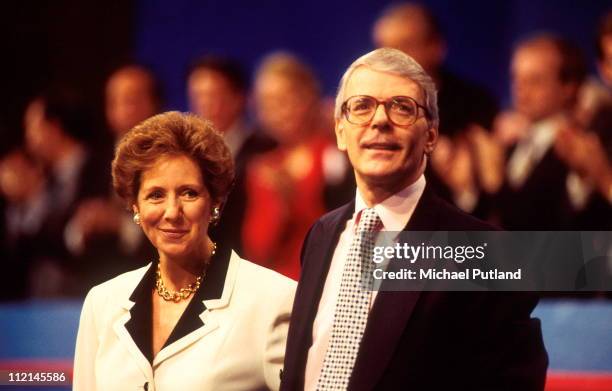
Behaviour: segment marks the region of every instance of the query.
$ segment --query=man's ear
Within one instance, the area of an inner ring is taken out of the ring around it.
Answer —
[[[430,155],[434,150],[438,139],[438,129],[432,126],[426,131],[427,135],[427,140],[426,140],[424,149],[426,154]]]
[[[335,132],[336,136],[337,146],[340,151],[346,151],[347,149],[346,144],[345,125],[341,119],[335,119]]]

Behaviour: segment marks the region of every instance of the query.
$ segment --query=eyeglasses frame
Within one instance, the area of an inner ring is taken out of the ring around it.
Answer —
[[[419,103],[413,98],[408,96],[398,95],[382,101],[368,95],[353,95],[345,100],[341,107],[341,111],[348,122],[354,125],[366,125],[370,123],[373,119],[379,106],[382,104],[385,110],[385,113],[388,119],[393,125],[401,127],[408,127],[414,125],[418,120],[420,118],[418,114],[418,108],[422,109],[429,123],[431,116],[427,108]],[[387,104],[398,98],[405,98],[410,100],[414,102],[417,108],[417,114],[414,118],[414,121],[409,124],[402,125],[396,123],[392,120],[388,110]],[[355,123],[350,121],[348,117],[348,113],[347,102],[352,99],[357,97],[365,97],[374,100],[377,104],[374,110],[371,118],[367,121],[363,123]]]

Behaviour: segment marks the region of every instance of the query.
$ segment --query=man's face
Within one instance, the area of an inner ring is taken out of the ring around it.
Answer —
[[[189,77],[188,84],[188,93],[191,110],[195,113],[213,122],[217,130],[224,132],[230,128],[236,121],[242,113],[245,103],[245,99],[242,93],[236,91],[225,77],[218,72],[206,69],[197,70]]]
[[[45,107],[43,102],[39,100],[35,100],[29,104],[25,112],[24,117],[25,140],[28,151],[36,158],[46,164],[52,164],[57,151],[60,150],[62,142],[61,131],[55,121],[51,121],[45,118]]]
[[[607,35],[602,37],[601,41],[601,45],[603,50],[603,58],[598,63],[599,70],[602,78],[604,82],[608,85],[608,87],[612,88],[612,35]]]
[[[356,125],[349,123],[343,115],[336,123],[336,133],[339,150],[347,151],[349,159],[354,169],[358,185],[380,186],[391,192],[396,192],[416,181],[423,172],[426,164],[425,153],[433,152],[438,132],[430,126],[423,111],[419,109],[419,117],[413,125],[400,127],[392,124],[387,116],[383,105],[379,105],[372,120],[364,125]],[[408,79],[392,74],[373,70],[363,66],[353,72],[346,86],[344,100],[356,95],[369,95],[381,101],[385,101],[394,96],[407,96],[416,100],[419,104],[424,105],[424,95],[419,85]]]
[[[109,79],[106,88],[106,114],[107,120],[111,129],[116,136],[120,137],[133,127],[157,113],[157,104],[152,89],[152,83],[148,75],[138,70],[132,69],[128,69],[119,72]]]
[[[537,121],[561,112],[569,102],[570,92],[569,86],[563,84],[559,78],[560,68],[560,56],[554,48],[542,45],[537,46],[519,48],[514,54],[511,66],[513,99],[516,110],[533,121]]]

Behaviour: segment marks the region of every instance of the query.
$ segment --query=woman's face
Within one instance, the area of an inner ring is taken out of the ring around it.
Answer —
[[[314,102],[313,94],[307,89],[300,86],[283,76],[272,74],[262,75],[256,82],[255,93],[257,116],[262,126],[280,143],[292,143],[303,137],[304,133],[313,129],[305,129],[308,125],[313,110]]]
[[[211,210],[214,206],[206,187],[199,167],[193,160],[184,155],[160,157],[151,168],[143,172],[137,197],[137,203],[133,207],[135,212],[140,212],[142,230],[158,252],[161,261],[187,260],[200,258],[204,259],[208,241],[208,229]]]

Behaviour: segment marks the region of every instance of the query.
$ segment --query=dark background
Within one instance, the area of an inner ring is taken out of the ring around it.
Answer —
[[[342,72],[354,59],[372,48],[371,33],[373,22],[390,1],[343,0],[339,1],[313,0],[301,3],[276,0],[259,1],[143,0],[121,1],[98,1],[57,0],[11,2],[0,7],[1,76],[0,111],[1,153],[20,141],[22,112],[28,100],[46,86],[57,83],[75,86],[83,92],[100,120],[104,80],[113,69],[126,61],[135,60],[150,66],[161,79],[166,98],[165,109],[187,110],[184,91],[184,74],[186,66],[194,57],[206,53],[232,55],[243,62],[252,71],[263,55],[275,50],[290,50],[312,65],[320,77],[326,94],[333,95]],[[447,37],[449,49],[447,61],[451,69],[486,86],[497,95],[503,107],[508,101],[508,65],[513,44],[520,38],[537,31],[550,30],[567,36],[581,46],[593,67],[595,27],[599,18],[611,5],[607,0],[576,1],[572,0],[516,0],[495,2],[430,0],[425,2],[439,18]]]

